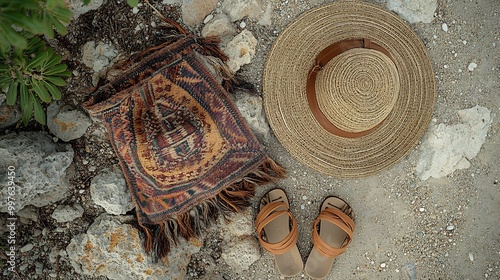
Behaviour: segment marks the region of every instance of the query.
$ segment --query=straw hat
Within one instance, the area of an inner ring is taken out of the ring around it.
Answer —
[[[263,76],[263,90],[266,115],[273,131],[284,147],[301,162],[325,174],[341,177],[357,177],[368,176],[392,165],[404,157],[414,148],[425,132],[431,119],[436,96],[434,73],[425,47],[417,35],[396,15],[377,6],[357,1],[339,1],[305,12],[279,35],[268,55]]]

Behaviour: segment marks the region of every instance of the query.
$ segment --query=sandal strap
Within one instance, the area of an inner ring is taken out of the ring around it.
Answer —
[[[256,225],[258,234],[258,238],[260,243],[263,248],[272,254],[277,255],[285,253],[291,249],[296,243],[298,239],[298,231],[297,222],[295,218],[289,210],[287,205],[283,201],[269,203],[264,206],[259,213],[256,218]],[[292,222],[292,227],[290,231],[286,237],[282,240],[276,243],[269,243],[263,239],[264,227],[272,221],[278,217],[284,215],[288,215]],[[276,209],[281,208],[279,207],[284,207],[288,210],[283,210],[277,211]]]
[[[314,222],[313,226],[312,237],[313,243],[317,250],[324,256],[332,258],[336,257],[344,252],[351,241],[354,230],[354,222],[350,217],[340,210],[336,208],[325,208],[317,217]],[[329,222],[337,226],[344,231],[347,235],[346,240],[340,248],[333,247],[320,238],[317,228],[317,226],[320,220],[324,220]]]

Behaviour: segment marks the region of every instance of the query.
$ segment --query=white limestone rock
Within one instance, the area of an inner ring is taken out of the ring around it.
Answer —
[[[163,4],[170,5],[174,5],[181,4],[182,2],[182,0],[163,0],[162,3]]]
[[[490,111],[486,108],[479,106],[458,111],[461,122],[457,124],[448,126],[444,124],[434,125],[426,135],[421,146],[421,153],[419,161],[416,168],[416,172],[422,180],[426,180],[431,177],[440,178],[452,173],[458,169],[465,169],[470,167],[470,160],[476,157],[480,150],[482,145],[486,139],[487,133],[492,123],[492,116]]]
[[[96,73],[98,73],[106,68],[115,57],[117,56],[118,52],[112,45],[100,42],[96,45],[96,41],[88,41],[82,48],[83,58],[82,56],[82,61],[86,66],[90,68]]]
[[[104,2],[104,0],[94,0],[90,1],[90,3],[86,5],[83,4],[83,0],[67,0],[67,5],[68,3],[69,8],[72,12],[72,18],[73,20],[77,18],[81,15],[92,10],[99,9],[97,8],[101,7]]]
[[[272,23],[272,5],[269,3],[267,6],[266,10],[262,14],[258,22],[256,22],[260,25],[265,26],[270,26]]]
[[[17,212],[18,215],[20,219],[21,223],[27,224],[31,221],[38,222],[39,217],[38,214],[38,209],[35,207],[31,205],[24,207],[23,209]]]
[[[107,213],[117,215],[125,214],[134,208],[134,206],[122,172],[119,166],[114,166],[111,170],[105,169],[99,174],[92,179],[90,188],[92,199],[94,203],[104,208]]]
[[[224,0],[223,5],[222,3],[223,10],[229,17],[232,22],[240,20],[246,17],[257,20],[260,16],[262,12],[262,5],[261,0]]]
[[[54,143],[49,135],[44,132],[20,132],[0,136],[0,178],[7,178],[8,166],[15,167],[13,181],[16,186],[16,212],[28,205],[32,205],[40,207],[56,202],[66,197],[66,194],[69,188],[69,178],[73,175],[70,175],[69,168],[73,160],[74,152],[70,144],[66,144]],[[7,198],[8,194],[7,180],[0,182],[1,190],[0,197]],[[0,212],[7,212],[7,199],[0,199]]]
[[[223,50],[229,58],[227,65],[230,71],[234,73],[238,71],[241,66],[251,63],[254,57],[257,44],[257,40],[250,31],[245,29],[231,40]]]
[[[182,239],[179,246],[172,246],[166,260],[161,260],[154,264],[152,257],[143,250],[143,237],[136,228],[128,224],[121,223],[117,218],[103,213],[98,217],[85,234],[80,234],[74,237],[66,248],[67,253],[71,264],[77,273],[90,276],[104,276],[110,279],[148,279],[152,280],[159,279],[184,279],[191,255],[198,252],[203,244],[197,240],[187,242]]]
[[[243,237],[234,238],[227,244],[222,248],[222,252],[221,256],[228,265],[236,271],[243,271],[248,270],[249,267],[261,257],[260,248],[258,242],[254,237],[250,236],[241,236]]]
[[[250,127],[256,135],[261,141],[268,142],[270,138],[270,129],[266,119],[263,107],[263,99],[259,96],[250,94],[246,92],[237,92],[235,95],[236,105]]]
[[[220,228],[228,229],[230,234],[229,239],[233,236],[234,237],[239,237],[247,235],[252,235],[255,231],[255,227],[252,214],[248,210],[241,213],[233,214],[229,219],[229,221],[225,221],[225,219],[219,219],[220,224]]]
[[[213,36],[217,36],[221,37],[233,35],[238,34],[236,29],[229,19],[226,14],[218,14],[204,26],[201,32],[203,37]]]
[[[187,25],[198,25],[202,23],[207,15],[211,13],[215,9],[217,5],[217,0],[205,0],[201,1],[197,0],[182,0],[182,18],[183,22]]]
[[[61,223],[69,222],[74,220],[83,216],[84,211],[83,207],[79,204],[75,204],[73,205],[59,205],[53,212],[51,216],[54,219],[58,222]]]
[[[472,62],[468,65],[468,70],[471,72],[475,70],[478,65],[476,63]]]
[[[415,0],[411,1],[405,0],[387,0],[387,8],[395,12],[404,19],[411,23],[416,23],[420,22],[427,23],[431,23],[434,17],[434,13],[437,7],[437,0]]]
[[[87,129],[92,123],[89,117],[82,112],[74,109],[70,106],[66,105],[61,105],[57,102],[53,102],[48,106],[47,111],[47,126],[52,133],[57,137],[62,140],[66,142],[72,140],[77,139],[83,136]]]

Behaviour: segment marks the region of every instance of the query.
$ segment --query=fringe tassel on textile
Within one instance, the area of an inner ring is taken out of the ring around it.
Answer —
[[[192,238],[196,238],[201,236],[204,230],[215,223],[220,214],[227,220],[232,213],[239,213],[245,210],[250,204],[249,200],[254,196],[256,186],[272,182],[284,177],[285,173],[284,169],[274,162],[272,159],[268,158],[261,164],[257,170],[249,174],[239,181],[232,184],[214,197],[175,217],[170,218],[161,224],[156,225],[144,224],[139,225],[139,229],[144,233],[144,246],[146,253],[152,254],[155,261],[166,258],[172,245],[179,245],[179,236],[188,241]]]

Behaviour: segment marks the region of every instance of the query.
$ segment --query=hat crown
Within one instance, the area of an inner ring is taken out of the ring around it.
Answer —
[[[396,66],[390,58],[381,52],[373,49],[361,48],[353,48],[334,57],[319,71],[316,80],[316,91],[319,108],[330,122],[341,130],[354,133],[366,131],[380,124],[391,112],[397,100],[400,87],[399,82],[399,77]]]

